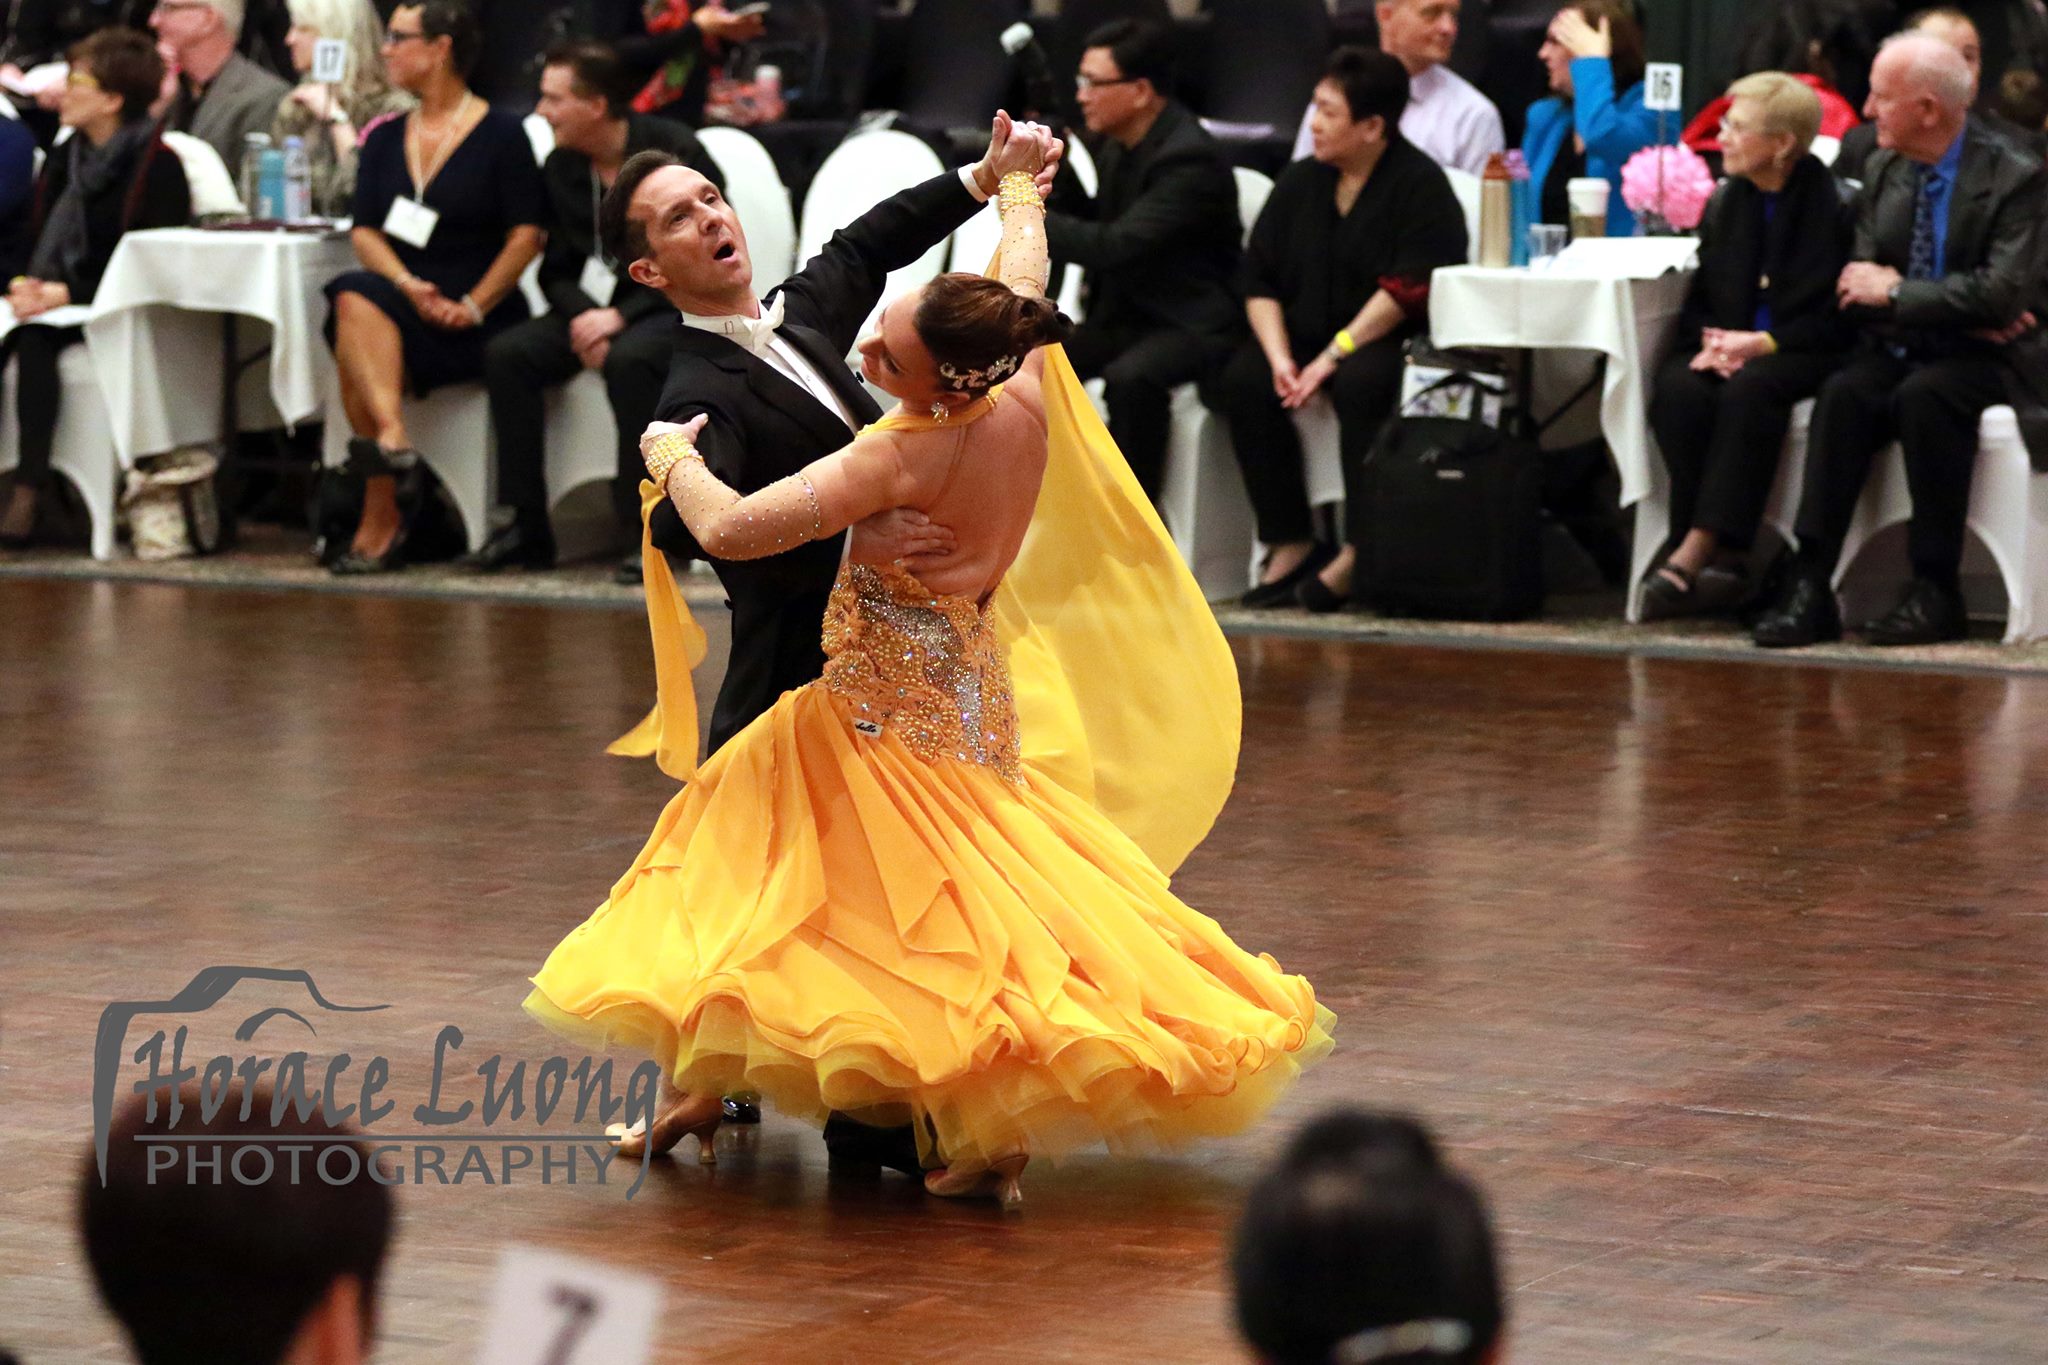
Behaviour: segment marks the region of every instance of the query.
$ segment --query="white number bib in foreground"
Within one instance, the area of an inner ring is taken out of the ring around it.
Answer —
[[[476,1358],[480,1365],[644,1365],[650,1357],[662,1289],[654,1278],[598,1262],[539,1249],[514,1247],[503,1251],[487,1320],[488,1331]]]

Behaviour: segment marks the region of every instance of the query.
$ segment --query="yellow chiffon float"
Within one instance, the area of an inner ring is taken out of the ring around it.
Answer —
[[[953,1163],[1061,1153],[1103,1142],[1114,1152],[1147,1152],[1248,1127],[1330,1045],[1331,1018],[1304,979],[1236,946],[1216,922],[1173,897],[1167,876],[1214,822],[1234,774],[1240,711],[1234,663],[1210,612],[1057,349],[1045,369],[1050,459],[1029,542],[990,603],[932,596],[908,575],[853,566],[841,572],[826,623],[826,676],[791,693],[698,768],[689,674],[704,646],[661,556],[648,546],[645,563],[658,678],[656,710],[614,751],[652,754],[686,783],[604,905],[557,947],[535,978],[527,1009],[577,1041],[650,1053],[686,1092],[756,1090],[782,1112],[819,1120],[835,1110],[877,1124],[915,1123],[921,1144]]]

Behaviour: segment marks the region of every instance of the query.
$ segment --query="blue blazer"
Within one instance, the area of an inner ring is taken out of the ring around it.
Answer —
[[[1644,86],[1641,80],[1616,96],[1611,63],[1607,58],[1578,58],[1570,66],[1575,98],[1569,102],[1556,95],[1534,103],[1527,112],[1522,150],[1538,195],[1566,139],[1576,132],[1585,145],[1587,176],[1605,178],[1611,186],[1607,222],[1609,236],[1631,236],[1636,230],[1635,216],[1621,199],[1621,169],[1632,154],[1657,142],[1657,115],[1643,107]]]

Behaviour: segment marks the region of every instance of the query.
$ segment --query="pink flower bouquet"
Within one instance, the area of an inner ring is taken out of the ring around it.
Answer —
[[[1659,224],[1687,232],[1697,227],[1716,184],[1704,160],[1691,149],[1681,145],[1647,147],[1634,154],[1624,165],[1621,176],[1621,192],[1624,204],[1644,222],[1646,229],[1654,231]]]

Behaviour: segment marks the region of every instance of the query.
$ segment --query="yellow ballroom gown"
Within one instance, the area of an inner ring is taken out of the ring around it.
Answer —
[[[1330,1045],[1332,1020],[1305,979],[1235,945],[1218,924],[1173,896],[1167,874],[1214,820],[1234,770],[1239,715],[1234,664],[1210,613],[1057,350],[1044,377],[1052,448],[1030,540],[990,602],[932,595],[907,573],[848,564],[838,576],[825,622],[823,678],[791,692],[692,773],[696,721],[686,679],[703,646],[659,553],[646,552],[660,704],[618,751],[655,754],[686,783],[606,902],[555,949],[535,977],[527,1009],[572,1039],[650,1053],[687,1092],[756,1090],[781,1111],[819,1121],[835,1110],[875,1124],[913,1123],[928,1157],[975,1164],[1019,1152],[1053,1156],[1103,1142],[1115,1152],[1147,1152],[1245,1129]]]

